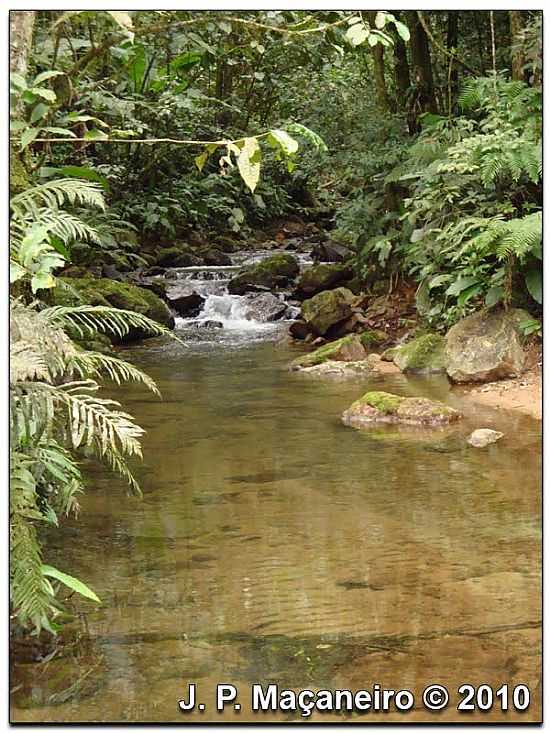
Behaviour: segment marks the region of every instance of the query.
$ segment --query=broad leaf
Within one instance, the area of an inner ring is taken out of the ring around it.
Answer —
[[[33,81],[33,85],[39,85],[43,82],[49,79],[60,75],[64,75],[63,71],[53,70],[48,70],[37,75]]]
[[[100,603],[102,602],[98,597],[88,586],[78,579],[62,572],[56,568],[48,565],[42,565],[42,574],[60,581],[72,590],[93,601]]]
[[[250,137],[245,139],[237,160],[237,164],[241,177],[253,193],[259,180],[260,172],[260,162],[261,158],[260,147],[258,141],[255,137]]]
[[[23,151],[30,144],[34,141],[40,131],[40,128],[28,128],[22,133],[21,140],[21,146],[20,150]]]
[[[285,155],[291,155],[297,152],[299,146],[297,141],[286,132],[284,130],[274,129],[270,131],[270,143],[273,144],[273,140],[279,146]]]
[[[525,273],[525,283],[530,294],[537,303],[542,304],[542,272],[540,268],[536,266],[533,266]]]
[[[31,114],[30,120],[31,124],[33,124],[47,115],[51,107],[43,103],[38,103],[34,108]]]
[[[347,30],[346,35],[347,40],[354,46],[359,46],[369,37],[370,33],[369,29],[363,24],[358,23],[353,25]]]

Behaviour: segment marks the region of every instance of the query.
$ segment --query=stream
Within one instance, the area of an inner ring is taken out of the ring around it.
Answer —
[[[285,339],[288,322],[261,323],[243,316],[243,298],[226,294],[227,279],[234,268],[182,269],[175,274],[207,298],[202,312],[193,319],[177,318],[175,329],[185,343],[156,338],[123,349],[124,356],[153,376],[162,393],[161,401],[136,384],[116,390],[116,397],[146,430],[143,463],[134,466],[144,497],[129,497],[122,482],[93,464],[79,519],[67,519],[47,544],[50,563],[86,581],[103,600],[100,607],[84,602],[91,644],[74,658],[60,655],[41,665],[22,665],[25,681],[12,695],[12,719],[17,722],[222,722],[214,704],[216,683],[234,683],[240,690],[241,711],[226,710],[223,722],[299,721],[300,713],[251,713],[249,685],[274,682],[287,689],[370,689],[373,684],[414,691],[417,705],[408,713],[370,713],[350,720],[389,722],[464,721],[455,711],[459,684],[527,684],[533,701],[526,713],[507,712],[506,722],[535,720],[540,710],[541,531],[540,424],[531,418],[473,405],[450,389],[447,379],[361,373],[340,382],[287,371],[288,363],[304,349]],[[450,440],[435,433],[401,432],[392,425],[361,433],[340,423],[340,413],[369,388],[442,399],[466,413]],[[454,691],[455,704],[441,713],[427,713],[421,706],[422,688],[436,681]],[[481,451],[466,446],[465,437],[477,426],[505,432],[504,440]],[[194,681],[207,710],[183,716],[177,703]],[[342,722],[341,715],[313,713],[313,722]],[[64,677],[70,677],[63,695],[47,681]],[[502,720],[502,713],[475,713],[467,719]],[[262,257],[261,253],[236,255],[234,266]],[[204,328],[204,321],[221,321],[223,328]]]

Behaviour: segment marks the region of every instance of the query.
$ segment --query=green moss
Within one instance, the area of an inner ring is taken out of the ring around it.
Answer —
[[[393,394],[381,391],[373,391],[367,393],[354,403],[351,409],[355,406],[367,404],[367,405],[376,409],[385,414],[395,415],[404,398]]]
[[[16,150],[12,149],[10,152],[10,159],[9,172],[10,176],[9,185],[10,196],[14,196],[26,190],[30,186],[28,174]]]
[[[161,248],[157,253],[156,264],[162,267],[182,267],[193,266],[199,263],[199,259],[189,245],[183,244]]]
[[[292,362],[291,368],[305,368],[318,365],[327,361],[338,355],[342,348],[346,346],[352,346],[357,337],[352,334],[333,342],[323,345],[313,352],[299,357]]]
[[[367,348],[371,348],[377,346],[385,342],[388,338],[384,331],[376,330],[368,330],[360,334],[360,339],[362,344]]]
[[[174,326],[174,321],[166,305],[155,293],[140,287],[104,278],[58,278],[58,285],[53,291],[53,297],[56,305],[80,305],[87,304],[99,306],[108,306],[120,309],[133,311],[146,316],[157,322],[170,328]],[[142,338],[147,335],[132,328],[127,340]]]
[[[350,268],[344,265],[337,263],[323,263],[304,270],[298,282],[298,289],[307,294],[314,294],[332,287],[351,276],[352,272]]]
[[[250,287],[259,286],[269,288],[275,288],[281,282],[295,277],[299,272],[299,266],[297,260],[291,255],[282,253],[274,255],[251,267],[250,267],[239,273],[229,282],[228,289],[231,294],[242,294],[248,291]]]
[[[432,372],[445,371],[446,360],[445,359],[445,341],[443,337],[437,334],[427,334],[414,339],[410,342],[396,349],[393,358],[396,365],[403,371],[419,371]]]

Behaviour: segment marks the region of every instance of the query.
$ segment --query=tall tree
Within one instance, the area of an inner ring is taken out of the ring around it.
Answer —
[[[379,107],[384,113],[390,109],[390,102],[385,78],[384,67],[384,47],[380,42],[371,48],[374,68],[374,77]],[[375,27],[376,11],[368,11],[368,19],[371,27]]]
[[[24,77],[26,76],[28,67],[28,58],[31,50],[32,38],[35,16],[35,11],[12,11],[9,16],[10,24],[9,28],[10,32],[10,73],[16,73]],[[10,195],[15,195],[28,187],[28,177],[18,151],[10,144],[9,166],[10,170]],[[22,100],[11,107],[9,115],[13,118],[22,117]]]
[[[447,31],[446,46],[450,56],[448,78],[448,111],[450,115],[453,110],[454,100],[457,98],[459,81],[458,66],[457,62],[453,58],[457,48],[458,38],[458,29],[459,11],[448,11],[447,22]]]
[[[407,55],[407,48],[403,40],[394,27],[392,33],[394,44],[393,48],[394,60],[394,75],[398,106],[402,108],[405,107],[407,98],[411,84],[409,65]],[[400,20],[400,12],[395,10],[394,14],[396,19]]]
[[[418,11],[406,11],[407,22],[411,36],[411,54],[414,82],[416,90],[412,111],[416,119],[419,112],[429,111],[427,112],[437,113],[432,64],[428,37],[418,15]]]
[[[512,80],[524,81],[525,53],[524,55],[522,34],[524,27],[524,20],[521,11],[509,11],[510,32],[511,40],[511,56]]]

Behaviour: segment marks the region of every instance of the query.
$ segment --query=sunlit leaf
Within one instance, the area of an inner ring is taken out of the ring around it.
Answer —
[[[255,137],[249,137],[244,139],[244,144],[241,149],[237,161],[237,166],[241,176],[245,183],[253,193],[259,180],[260,172],[260,162],[261,158],[260,147],[258,141]]]
[[[78,579],[63,572],[54,567],[47,565],[42,565],[42,573],[46,576],[51,577],[61,582],[72,590],[93,601],[101,604],[101,600],[98,597],[88,586]]]

